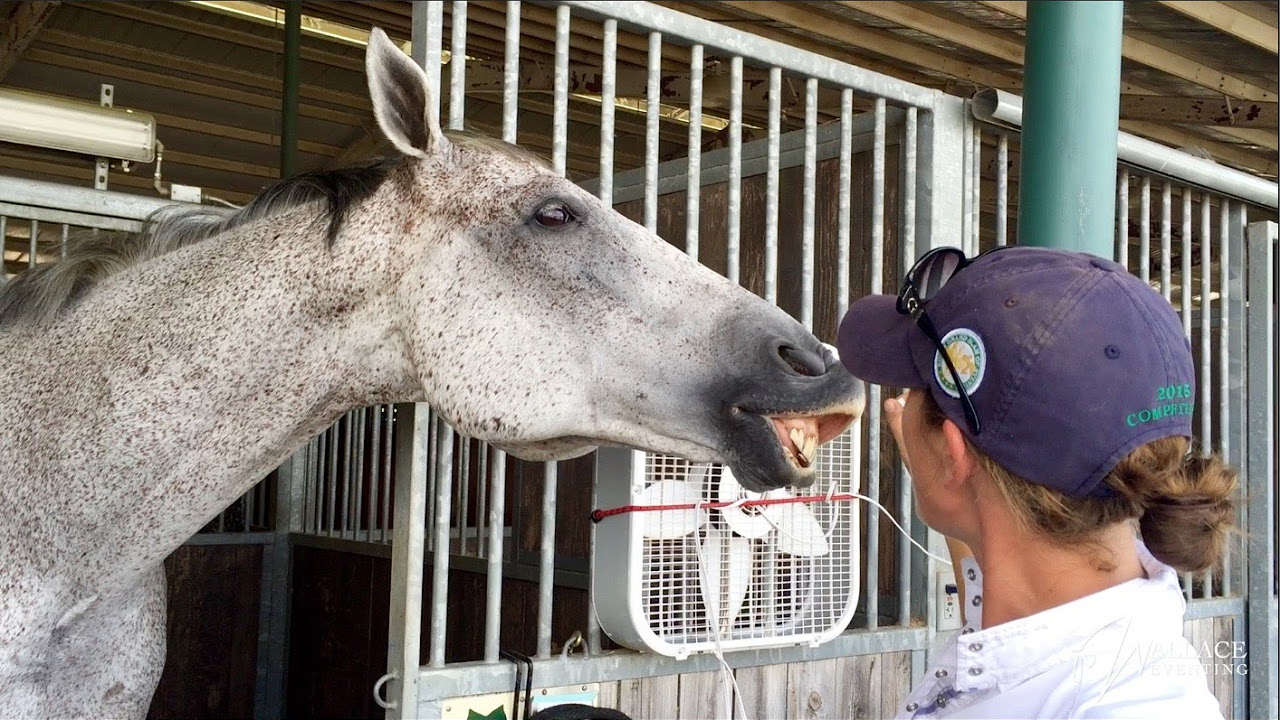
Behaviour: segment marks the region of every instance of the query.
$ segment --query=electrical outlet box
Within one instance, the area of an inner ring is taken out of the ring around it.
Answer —
[[[939,632],[959,629],[962,625],[961,616],[961,599],[958,587],[951,572],[941,571],[936,574],[937,622],[937,628]]]

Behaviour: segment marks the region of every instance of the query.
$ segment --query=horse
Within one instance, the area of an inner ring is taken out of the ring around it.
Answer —
[[[200,206],[160,212],[126,242],[89,241],[60,262],[24,272],[0,293],[0,557],[0,717],[145,717],[165,659],[165,557],[314,435],[353,408],[388,402],[428,402],[459,431],[527,460],[564,460],[610,444],[726,464],[749,490],[812,483],[813,449],[844,430],[864,409],[864,389],[814,336],[784,312],[706,268],[548,168],[540,158],[509,144],[440,128],[425,73],[375,27],[366,54],[367,81],[377,126],[396,151],[391,158],[284,179],[229,216]]]

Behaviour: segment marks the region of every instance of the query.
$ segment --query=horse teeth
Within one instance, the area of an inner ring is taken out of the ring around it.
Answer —
[[[793,427],[789,431],[789,436],[795,450],[798,454],[802,454],[806,443],[806,434],[802,429]]]
[[[811,465],[815,457],[818,446],[818,438],[813,435],[808,435],[802,451],[803,460],[806,466]]]

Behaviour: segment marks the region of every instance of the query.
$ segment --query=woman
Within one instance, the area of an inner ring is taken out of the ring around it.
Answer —
[[[839,356],[854,376],[910,391],[885,403],[886,417],[912,477],[917,512],[928,525],[950,538],[965,603],[964,627],[934,654],[925,678],[899,710],[899,717],[1179,717],[1222,717],[1194,650],[1182,635],[1185,606],[1175,571],[1207,570],[1220,558],[1234,512],[1235,474],[1215,457],[1202,457],[1191,448],[1194,372],[1190,347],[1175,311],[1161,296],[1118,265],[1088,254],[1016,246],[969,259],[951,247],[930,252],[906,275],[900,296],[869,296],[854,303],[840,325]]]

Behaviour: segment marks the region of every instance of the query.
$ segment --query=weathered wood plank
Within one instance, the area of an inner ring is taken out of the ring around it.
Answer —
[[[618,709],[634,718],[658,718],[671,719],[677,717],[678,707],[679,677],[675,675],[626,680],[620,683]]]
[[[795,720],[841,719],[846,717],[840,698],[841,677],[846,668],[843,662],[844,658],[788,664],[788,704],[786,717]]]
[[[882,654],[881,687],[881,700],[879,717],[894,717],[905,704],[911,688],[912,651]]]
[[[842,711],[840,716],[852,720],[862,720],[881,717],[880,711],[882,700],[882,655],[861,655],[840,659],[838,689]]]
[[[678,710],[676,717],[680,720],[715,720],[730,716],[730,708],[733,699],[731,687],[726,687],[722,673],[718,671],[684,674],[679,677]]]
[[[733,717],[737,720],[764,720],[787,717],[788,697],[788,670],[786,664],[738,668],[735,673],[737,683],[746,717],[742,718],[736,707]]]

